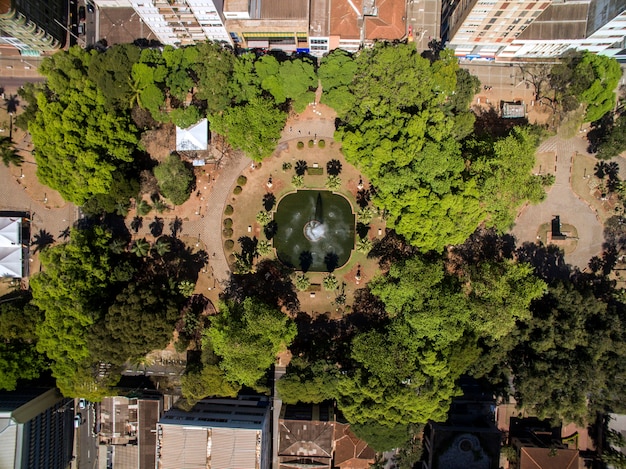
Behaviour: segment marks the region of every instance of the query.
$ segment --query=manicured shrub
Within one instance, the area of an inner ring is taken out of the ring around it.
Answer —
[[[242,192],[242,187],[239,185],[238,185],[234,188],[233,193],[233,194],[238,195]]]
[[[313,148],[315,143],[314,140],[309,140],[308,142],[308,146],[309,148]]]
[[[232,228],[233,222],[234,221],[230,218],[225,218],[223,222],[224,228]]]
[[[297,142],[297,148],[300,150],[304,148],[304,143],[302,141],[298,141],[300,142]]]
[[[232,228],[225,228],[222,233],[225,238],[229,238],[232,237],[233,233],[233,232]]]
[[[241,186],[244,186],[247,182],[247,177],[243,176],[245,175],[240,175],[237,179],[237,184]]]
[[[232,205],[228,205],[225,207],[224,214],[228,216],[228,215],[232,215],[234,211],[234,207],[233,209]]]
[[[319,140],[318,143],[318,147],[321,148],[325,148],[325,140]]]
[[[224,245],[227,250],[232,250],[234,247],[235,242],[231,239],[227,239],[224,243]]]

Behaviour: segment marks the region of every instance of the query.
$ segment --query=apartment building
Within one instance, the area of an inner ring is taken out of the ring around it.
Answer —
[[[442,9],[442,36],[448,47],[452,48],[459,58],[511,61],[529,59],[548,59],[558,57],[570,49],[586,50],[619,58],[625,56],[626,20],[626,0],[538,0],[453,0],[445,3]]]
[[[0,0],[0,46],[4,45],[17,48],[21,55],[36,56],[62,48],[65,44],[67,36],[67,30],[63,25],[67,25],[68,9],[68,2],[61,0]]]

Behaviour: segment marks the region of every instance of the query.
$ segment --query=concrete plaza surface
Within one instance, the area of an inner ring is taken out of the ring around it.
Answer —
[[[545,200],[537,205],[528,205],[521,212],[512,231],[519,245],[524,242],[537,243],[538,230],[541,225],[550,222],[556,215],[560,216],[562,223],[572,225],[577,229],[578,237],[576,248],[573,252],[564,255],[564,259],[569,264],[578,267],[582,270],[587,267],[590,258],[600,254],[602,250],[603,236],[603,227],[597,216],[595,211],[575,194],[571,185],[571,170],[574,153],[587,153],[587,141],[578,136],[567,139],[556,136],[548,139],[540,145],[538,152],[556,152],[557,159],[556,164],[555,183],[550,189]]]

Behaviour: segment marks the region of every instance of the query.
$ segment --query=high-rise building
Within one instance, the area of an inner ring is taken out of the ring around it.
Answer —
[[[626,1],[622,0],[486,0],[452,0],[442,5],[442,37],[447,46],[453,49],[458,57],[470,59],[507,60],[540,59],[557,58],[570,49],[586,50],[619,58],[625,56],[626,20]]]
[[[0,392],[0,468],[31,469],[65,469],[69,466],[72,456],[74,429],[73,422],[74,418],[73,399],[63,398],[57,389],[26,389],[10,392]]]
[[[66,28],[68,13],[68,2],[61,0],[0,0],[0,44],[10,45],[18,49],[21,55],[35,56],[62,48],[65,44],[68,32]]]

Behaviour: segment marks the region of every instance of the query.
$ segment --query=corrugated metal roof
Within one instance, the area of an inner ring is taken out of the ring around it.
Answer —
[[[178,425],[162,425],[161,447],[160,452],[161,456],[160,469],[206,469],[207,465],[207,451],[208,431],[204,428],[195,428],[185,427]]]
[[[308,19],[309,7],[309,0],[258,0],[261,2],[260,9],[260,19]]]
[[[211,430],[211,442],[210,469],[254,469],[259,468],[261,431],[253,430],[217,428]]]

